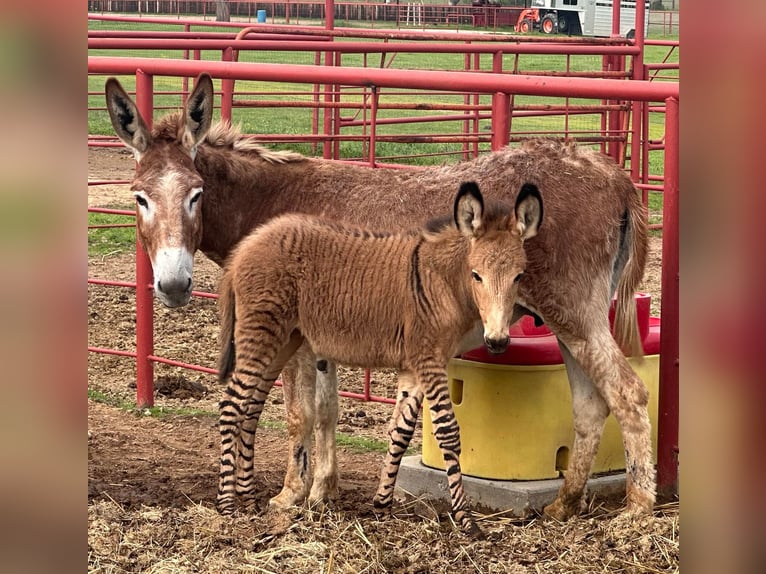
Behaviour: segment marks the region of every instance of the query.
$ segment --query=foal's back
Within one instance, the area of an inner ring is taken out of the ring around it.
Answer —
[[[347,226],[310,216],[291,214],[276,218],[259,229],[240,244],[229,263],[236,299],[238,321],[242,321],[243,315],[266,306],[274,306],[275,320],[285,321],[289,329],[298,328],[310,343],[316,353],[351,366],[368,366],[406,368],[407,342],[417,330],[415,323],[423,320],[421,311],[416,310],[413,294],[413,264],[419,266],[416,255],[426,240],[422,233],[388,234]],[[429,290],[443,286],[443,280],[428,272]],[[459,237],[457,230],[445,233]]]

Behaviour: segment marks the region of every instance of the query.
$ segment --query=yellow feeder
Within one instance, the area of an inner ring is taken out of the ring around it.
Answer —
[[[453,358],[448,365],[449,389],[460,431],[461,445],[461,469],[464,474],[482,478],[502,480],[531,480],[557,478],[567,468],[574,437],[570,389],[564,363],[528,365],[496,364]],[[659,319],[651,318],[644,341],[646,356],[640,361],[629,358],[631,365],[647,386],[650,395],[649,412],[651,422],[653,449],[656,454],[659,371]],[[607,420],[598,453],[593,466],[593,473],[623,470],[625,465],[621,434],[616,420],[611,414]],[[433,436],[429,408],[424,400],[422,462],[428,466],[444,469],[443,456]],[[554,335],[545,343],[556,345]]]

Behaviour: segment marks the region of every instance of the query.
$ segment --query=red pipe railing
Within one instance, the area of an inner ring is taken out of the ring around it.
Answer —
[[[319,67],[303,65],[179,60],[130,57],[121,58],[103,57],[88,57],[89,74],[134,74],[137,70],[144,74],[180,77],[195,77],[204,70],[219,79],[235,79],[259,81],[275,81],[312,84],[329,82],[362,87],[368,86],[449,91],[462,94],[467,91],[489,94],[515,94],[583,98],[597,98],[662,102],[669,98],[678,98],[679,90],[677,82],[628,82],[612,79],[545,77],[522,75],[489,74],[480,72],[466,72],[364,68]]]

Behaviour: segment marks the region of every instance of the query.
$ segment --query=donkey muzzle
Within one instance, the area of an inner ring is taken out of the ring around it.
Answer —
[[[189,303],[191,297],[192,285],[192,279],[188,278],[185,280],[175,280],[163,282],[162,280],[158,280],[155,287],[157,296],[164,305],[168,307],[176,307],[183,306]]]
[[[192,290],[192,280],[193,258],[187,249],[180,248],[165,248],[158,252],[153,263],[153,269],[155,277],[154,285],[157,298],[167,307],[180,307],[189,303]]]

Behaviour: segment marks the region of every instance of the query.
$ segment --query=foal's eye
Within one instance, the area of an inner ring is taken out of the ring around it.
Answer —
[[[135,198],[138,205],[144,208],[148,208],[148,202],[146,198],[140,195],[135,195]]]
[[[482,282],[482,278],[476,271],[472,271],[471,274],[472,278],[477,282],[480,283]]]
[[[192,208],[198,201],[200,199],[202,195],[202,191],[199,191],[192,196],[189,203],[189,207]]]
[[[514,279],[514,283],[519,283],[522,279],[524,275],[524,273],[519,273]]]

